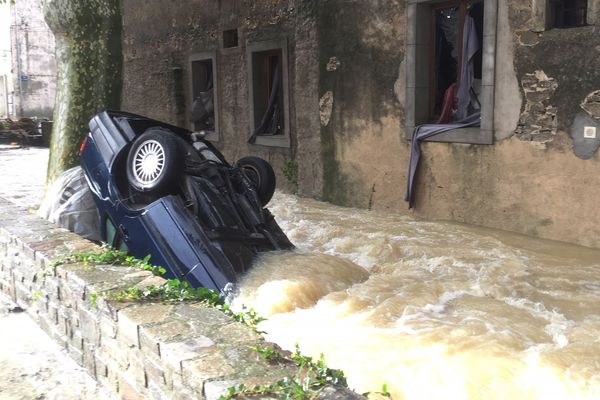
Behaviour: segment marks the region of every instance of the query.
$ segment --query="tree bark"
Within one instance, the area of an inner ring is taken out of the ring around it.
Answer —
[[[121,36],[122,28],[120,0],[43,0],[45,19],[55,36],[57,69],[57,89],[47,177],[47,184],[52,183],[63,171],[79,164],[79,148],[88,131],[88,123],[91,117],[104,109],[119,109],[122,84],[122,49]]]

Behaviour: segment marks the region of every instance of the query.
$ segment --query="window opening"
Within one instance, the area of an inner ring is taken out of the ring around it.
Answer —
[[[453,0],[444,2],[435,0],[417,0],[408,3],[407,15],[411,16],[407,21],[407,46],[406,137],[412,140],[405,198],[411,207],[414,203],[413,190],[421,153],[420,142],[427,141],[484,144],[493,144],[495,68],[496,57],[497,3],[489,0],[484,8],[484,0]]]
[[[430,97],[430,121],[437,123],[448,123],[452,121],[460,120],[480,110],[480,104],[482,71],[482,56],[481,45],[483,41],[483,1],[472,1],[458,0],[433,8],[434,17],[434,38],[432,71],[430,80],[432,93]]]
[[[427,141],[450,142],[480,144],[493,144],[495,85],[496,39],[498,5],[496,1],[464,0],[441,1],[437,0],[412,0],[407,3],[407,35],[406,58],[407,71],[406,92],[406,124],[405,134],[407,139],[411,138],[416,127],[425,124],[443,124],[462,121],[456,114],[459,99],[464,99],[461,103],[463,112],[466,104],[467,116],[478,111],[481,115],[479,127],[454,128],[447,132],[428,138]],[[441,60],[452,56],[452,39],[436,21],[436,13],[457,7],[459,23],[452,33],[457,33],[456,38],[457,59],[449,65]],[[463,37],[475,39],[479,46],[471,58],[463,56]],[[473,19],[471,26],[475,35],[463,35],[464,26],[466,15]],[[471,84],[460,77],[463,72],[472,80]],[[441,71],[449,67],[452,71]],[[464,63],[463,58],[470,61]]]
[[[191,62],[192,76],[192,117],[193,129],[196,131],[204,131],[208,133],[215,132],[214,88],[213,62],[210,58],[205,60],[197,60]]]
[[[236,29],[231,29],[233,30],[229,30],[223,31],[222,35],[223,39],[223,47],[225,48],[229,48],[238,47],[238,30]]]
[[[253,133],[250,139],[250,143],[254,143],[256,136],[267,136],[282,135],[284,130],[283,105],[282,64],[282,49],[278,49],[261,52],[252,53],[253,73],[252,80],[254,100],[254,118],[255,124]]]
[[[547,21],[549,21],[550,27],[559,28],[566,28],[577,27],[586,25],[588,4],[587,0],[548,0],[548,10]]]

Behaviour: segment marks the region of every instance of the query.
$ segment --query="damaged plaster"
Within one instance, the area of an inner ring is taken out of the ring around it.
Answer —
[[[588,95],[585,99],[581,104],[581,108],[588,114],[593,118],[600,120],[600,90],[596,90]]]
[[[394,85],[394,93],[403,110],[404,110],[406,98],[406,63],[404,59],[400,64],[398,71],[398,77]]]
[[[524,141],[544,142],[543,143],[552,141],[557,132],[557,108],[550,104],[550,100],[558,87],[558,84],[554,78],[548,77],[544,71],[538,70],[533,73],[526,73],[521,80],[521,85],[525,95],[526,103],[520,119],[516,133],[517,138]]]
[[[320,116],[321,126],[328,126],[331,116],[333,107],[333,103],[334,99],[332,91],[327,91],[319,100]]]
[[[531,31],[520,31],[522,32],[517,32],[516,35],[518,39],[521,46],[529,46],[531,47],[536,45],[540,43],[540,38],[539,34]]]
[[[338,58],[334,56],[330,58],[327,64],[326,69],[328,72],[332,72],[337,70],[341,65],[341,63]]]

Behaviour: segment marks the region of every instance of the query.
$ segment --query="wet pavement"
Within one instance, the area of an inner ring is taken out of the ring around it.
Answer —
[[[20,206],[30,209],[37,209],[40,203],[44,193],[44,185],[47,168],[48,156],[48,149],[35,147],[23,148],[16,146],[0,144],[0,196]]]
[[[96,399],[109,398],[98,394],[95,381],[80,367],[52,340],[45,334],[27,314],[18,308],[5,297],[0,295],[0,366],[0,400],[29,400],[33,399],[56,400]]]
[[[52,340],[48,337],[26,313],[19,309],[0,293],[0,371],[0,399],[4,400],[57,399],[63,400],[88,399],[94,400],[109,397],[99,394],[95,381],[80,367]],[[48,148],[21,148],[17,146],[0,145],[0,196],[18,205],[31,210],[37,209],[43,196],[48,156]]]

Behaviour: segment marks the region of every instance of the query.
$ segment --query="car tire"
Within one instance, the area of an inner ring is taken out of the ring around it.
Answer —
[[[248,156],[240,159],[236,164],[237,167],[242,169],[247,177],[255,184],[260,202],[264,206],[271,200],[276,186],[276,180],[274,171],[271,165],[266,161],[258,157]]]
[[[180,154],[177,138],[172,132],[160,129],[151,129],[142,134],[134,141],[128,154],[126,171],[128,182],[135,191],[156,196],[167,194],[174,189],[183,171],[183,158]]]

